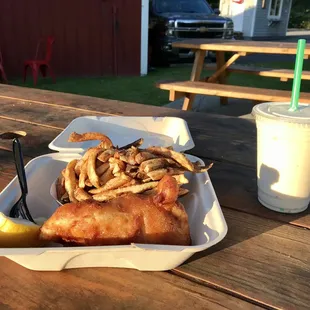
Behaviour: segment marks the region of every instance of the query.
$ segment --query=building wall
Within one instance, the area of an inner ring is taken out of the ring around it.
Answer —
[[[245,7],[243,19],[243,34],[245,38],[258,38],[278,37],[285,36],[286,34],[288,22],[290,15],[290,9],[292,0],[284,0],[281,19],[279,23],[274,24],[271,26],[267,25],[269,24],[268,16],[270,0],[265,0],[266,4],[264,10],[262,7],[262,0],[244,0]],[[221,0],[220,5],[221,15],[233,18],[231,10],[232,6],[232,0]]]
[[[251,37],[252,33],[252,30],[254,22],[255,11],[255,7],[257,0],[247,0],[246,2],[245,0],[246,8],[245,6],[243,25],[243,33],[244,37]]]
[[[69,76],[131,75],[140,75],[141,33],[141,0],[78,0],[55,0],[51,1],[33,0],[22,1],[18,0],[0,0],[0,27],[1,31],[0,46],[3,57],[4,67],[9,78],[22,76],[24,60],[34,59],[37,43],[40,37],[55,35],[55,43],[53,47],[52,62],[56,75]]]
[[[227,17],[234,19],[238,18],[238,16],[233,16],[233,7],[242,6],[240,5],[244,6],[243,23],[242,29],[243,35],[247,37],[251,36],[251,33],[254,15],[255,6],[256,0],[245,0],[243,4],[233,4],[231,0],[221,0],[220,5],[221,15]],[[234,29],[237,30],[239,29]]]
[[[269,37],[284,36],[286,35],[288,19],[289,19],[291,2],[293,0],[284,0],[283,5],[281,18],[279,23],[277,23],[271,26],[268,25],[269,21],[268,18],[269,6],[270,0],[266,1],[266,5],[265,9],[262,9],[262,0],[257,0],[257,9],[255,21],[254,32],[253,37]]]

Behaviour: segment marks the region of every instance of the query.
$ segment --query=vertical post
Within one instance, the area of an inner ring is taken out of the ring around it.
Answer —
[[[225,64],[225,52],[223,51],[217,51],[216,54],[216,58],[217,70],[220,70]],[[227,76],[225,71],[219,75],[218,80],[220,84],[226,84],[227,80]],[[220,97],[220,101],[221,105],[226,105],[228,102],[228,98],[222,97]]]
[[[190,81],[199,81],[200,79],[201,73],[203,68],[206,51],[202,50],[196,50],[195,54],[195,58],[194,62],[190,79]],[[183,104],[182,110],[190,110],[192,107],[193,101],[194,103],[195,95],[193,94],[186,94]]]
[[[148,71],[148,39],[149,19],[149,0],[141,0],[141,41],[140,62],[140,76],[147,75]]]

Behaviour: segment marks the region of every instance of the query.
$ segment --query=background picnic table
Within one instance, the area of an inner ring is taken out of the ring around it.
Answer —
[[[48,143],[52,140],[76,117],[89,115],[166,116],[182,117],[187,121],[196,146],[187,153],[201,157],[206,163],[215,162],[209,173],[228,225],[228,233],[222,242],[203,252],[196,254],[181,266],[169,272],[140,272],[135,270],[111,268],[93,268],[66,270],[59,272],[40,272],[28,270],[4,258],[0,258],[0,309],[50,309],[54,308],[67,309],[214,309],[242,309],[263,308],[308,309],[310,302],[310,221],[309,210],[297,215],[285,215],[271,211],[261,206],[257,200],[256,185],[256,129],[254,120],[176,110],[60,93],[0,85],[0,132],[12,130],[24,130],[30,135],[22,141],[26,162],[36,156],[52,152],[48,148]],[[10,142],[0,141],[0,189],[4,188],[15,175],[15,170]]]

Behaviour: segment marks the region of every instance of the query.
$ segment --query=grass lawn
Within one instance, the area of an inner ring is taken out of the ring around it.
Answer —
[[[155,83],[160,80],[188,80],[191,72],[191,66],[187,64],[174,66],[170,68],[162,68],[150,73],[144,77],[105,77],[83,78],[57,78],[57,83],[53,84],[49,78],[45,79],[40,78],[36,88],[97,97],[113,99],[124,101],[141,103],[151,105],[155,105],[160,106],[168,103],[168,92],[160,90],[155,87]],[[229,78],[229,83],[235,85],[287,90],[291,90],[292,86],[292,80],[282,83],[279,79],[262,77],[246,74],[231,74]],[[256,64],[256,66],[294,69],[294,63],[269,63],[267,64]],[[21,86],[32,87],[32,80],[30,74],[27,78],[27,82],[24,86],[21,79],[13,81],[13,84]],[[310,91],[310,81],[303,81],[302,86],[302,91]],[[304,61],[304,70],[310,70],[310,61]],[[210,75],[210,72],[205,71],[202,75],[205,76]]]

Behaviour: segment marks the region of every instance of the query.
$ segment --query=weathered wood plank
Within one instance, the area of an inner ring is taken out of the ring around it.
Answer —
[[[258,300],[270,306],[287,309],[309,309],[310,299],[309,291],[310,265],[310,231],[278,222],[257,217],[252,215],[223,208],[224,214],[228,224],[228,234],[222,242],[206,251],[193,256],[187,263],[176,269],[176,273],[197,281],[208,284],[212,283],[216,287],[237,292],[253,300]]]
[[[257,185],[256,170],[246,167],[239,167],[235,165],[226,163],[218,163],[216,162],[213,167],[209,170],[209,174],[221,206],[245,212],[251,214],[270,219],[310,229],[310,208],[303,212],[298,214],[284,214],[273,211],[266,208],[259,203],[257,199]],[[207,164],[210,161],[206,161]]]
[[[258,67],[247,65],[232,65],[227,68],[226,67],[226,71],[231,72],[243,73],[261,76],[268,77],[273,77],[283,79],[293,79],[294,77],[294,70],[286,69],[282,69],[268,68]],[[310,80],[310,71],[303,71],[302,73],[302,77],[300,77],[304,80]],[[206,66],[206,70],[216,70],[217,68],[215,64],[209,64]]]
[[[75,269],[61,272],[38,272],[28,270],[4,258],[0,258],[0,306],[2,310],[9,305],[10,309],[96,309],[198,309],[258,309],[260,308],[242,300],[223,293],[186,280],[172,274],[160,272],[161,273],[139,272],[134,270],[103,268]]]
[[[185,112],[172,109],[167,109],[171,113],[166,116],[182,117],[187,121],[196,146],[190,153],[202,157],[208,157],[220,160],[225,160],[251,166],[256,166],[256,130],[255,123],[251,120],[232,117],[224,117],[217,115],[212,115],[190,112]],[[5,118],[16,119],[19,127],[20,121],[40,123],[45,126],[64,128],[76,117],[90,115],[101,115],[100,112],[95,112],[95,103],[90,103],[88,107],[90,110],[80,111],[64,106],[47,106],[30,102],[23,102],[10,99],[0,99],[0,118]],[[143,111],[149,107],[141,109],[141,105],[132,104],[128,109],[125,102],[125,108],[120,104],[117,105],[119,110],[126,111],[130,115],[139,115],[139,111]],[[160,108],[154,107],[150,107],[149,115],[158,116],[165,116]],[[7,129],[2,125],[3,130],[11,130],[17,126],[12,122],[10,126],[6,123]],[[81,101],[85,102],[82,97]],[[32,130],[30,125],[29,130]],[[164,112],[166,109],[162,108]]]
[[[251,87],[219,84],[212,83],[208,83],[197,81],[177,81],[179,82],[163,83],[158,83],[157,87],[163,90],[166,90],[176,92],[206,95],[213,96],[242,99],[254,100],[268,102],[285,102],[290,100],[291,95],[291,91]],[[310,94],[305,92],[301,92],[299,101],[303,103],[310,103]]]
[[[33,158],[34,157],[48,153],[54,152],[48,148],[48,144],[61,132],[61,129],[50,128],[46,127],[14,121],[11,120],[1,119],[0,126],[0,132],[10,131],[17,130],[22,130],[26,132],[27,136],[20,139],[22,146],[23,154]],[[12,142],[9,140],[0,140],[0,149],[12,150]]]
[[[217,51],[240,52],[258,53],[273,54],[280,54],[295,55],[297,51],[297,44],[292,42],[269,42],[239,40],[233,40],[211,39],[189,39],[187,40],[179,41],[172,44],[173,47],[190,49],[197,50],[197,49],[209,51]],[[307,44],[305,50],[305,58],[310,54],[310,44]]]

